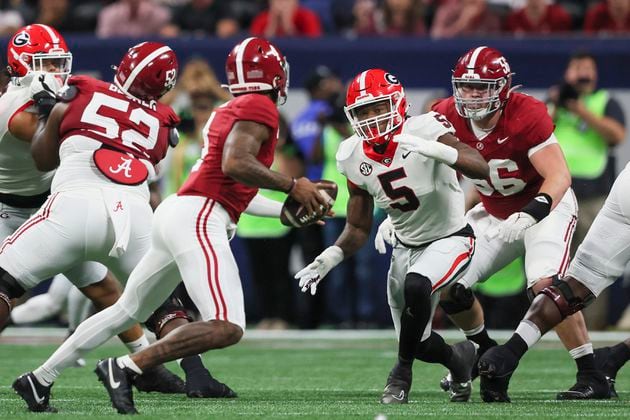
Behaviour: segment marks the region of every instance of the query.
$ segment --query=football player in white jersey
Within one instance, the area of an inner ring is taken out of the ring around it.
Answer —
[[[480,358],[479,367],[494,392],[506,394],[510,378],[524,354],[547,332],[569,316],[580,311],[589,304],[606,288],[616,281],[623,273],[625,268],[630,261],[630,197],[627,193],[630,189],[630,164],[627,164],[616,180],[603,207],[595,219],[569,267],[566,276],[543,289],[535,298],[515,333],[505,344],[491,348]],[[595,355],[606,359],[598,362],[607,375],[614,378],[617,372],[630,357],[630,339],[611,348],[603,348]],[[582,387],[573,390],[577,393],[584,394],[588,393],[588,384],[577,384]]]
[[[475,344],[468,342],[448,346],[439,335],[431,330],[431,321],[441,290],[459,279],[468,267],[474,253],[475,241],[474,233],[464,220],[464,197],[456,175],[456,169],[473,178],[485,178],[488,174],[488,165],[477,151],[459,142],[453,135],[453,127],[443,115],[433,112],[414,117],[407,117],[407,103],[403,87],[394,75],[380,69],[370,69],[354,77],[348,89],[345,110],[356,135],[342,142],[337,153],[337,167],[347,178],[350,195],[346,226],[334,245],[324,250],[313,262],[296,274],[302,291],[310,290],[314,295],[318,284],[329,271],[364,245],[371,230],[374,203],[386,211],[394,227],[396,245],[394,249],[388,279],[388,299],[399,342],[398,361],[390,373],[381,400],[385,404],[407,403],[412,380],[412,364],[415,358],[431,363],[440,363],[458,372],[451,388],[451,401],[468,401],[471,392],[470,375],[476,353]]]

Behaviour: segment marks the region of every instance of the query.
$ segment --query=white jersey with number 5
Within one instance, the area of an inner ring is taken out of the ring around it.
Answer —
[[[351,183],[364,190],[374,197],[376,205],[386,211],[392,221],[398,238],[404,245],[415,246],[426,244],[454,233],[465,227],[464,210],[464,195],[460,187],[455,170],[447,165],[417,153],[408,152],[399,147],[396,142],[391,141],[382,154],[375,152],[373,147],[356,136],[352,136],[341,143],[336,157],[338,169]],[[436,141],[441,136],[447,133],[454,133],[453,127],[443,115],[433,112],[406,119],[401,133],[417,136],[419,141]]]

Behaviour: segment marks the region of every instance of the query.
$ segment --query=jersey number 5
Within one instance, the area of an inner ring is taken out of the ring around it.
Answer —
[[[392,183],[407,177],[406,173],[403,167],[401,167],[379,175],[378,178],[385,193],[390,199],[394,200],[405,199],[405,202],[395,202],[390,205],[393,208],[404,212],[416,210],[419,206],[421,204],[411,188],[404,186],[394,187]]]

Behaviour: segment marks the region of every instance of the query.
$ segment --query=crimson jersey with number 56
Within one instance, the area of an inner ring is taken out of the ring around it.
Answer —
[[[366,191],[374,198],[376,206],[385,210],[394,225],[398,237],[405,245],[418,246],[442,238],[460,230],[466,225],[464,218],[464,196],[458,181],[456,171],[447,165],[417,153],[405,151],[394,141],[390,141],[383,153],[377,153],[371,145],[354,135],[340,144],[336,157],[338,170],[346,176],[349,182]],[[454,132],[453,127],[444,116],[434,112],[408,118],[403,124],[401,132],[419,137],[417,141],[435,141],[444,134]]]
[[[68,86],[77,88],[76,96],[69,101],[69,105],[59,128],[61,142],[75,135],[81,135],[95,140],[121,152],[129,153],[139,159],[147,160],[154,165],[164,158],[168,149],[171,131],[179,122],[179,118],[170,107],[155,101],[148,102],[125,95],[113,84],[85,76],[73,76],[68,81]]]
[[[482,203],[489,214],[502,219],[520,210],[535,197],[543,183],[543,179],[533,166],[530,160],[531,155],[548,145],[557,142],[553,135],[554,125],[544,104],[531,96],[520,93],[512,93],[507,101],[497,124],[491,132],[481,139],[476,136],[471,127],[469,121],[458,114],[453,97],[439,101],[433,106],[434,110],[444,115],[455,126],[456,134],[459,140],[478,150],[489,164],[490,170],[489,178],[485,180],[472,180],[480,194]]]

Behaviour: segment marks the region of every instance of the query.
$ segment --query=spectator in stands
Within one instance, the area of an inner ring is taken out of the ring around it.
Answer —
[[[424,5],[422,0],[385,0],[383,7],[384,28],[383,35],[421,35],[426,33],[426,29],[424,23]]]
[[[564,83],[559,87],[552,88],[549,93],[549,108],[556,127],[554,132],[563,151],[572,177],[572,187],[578,201],[579,215],[572,243],[572,255],[581,243],[596,215],[602,207],[616,176],[615,162],[611,150],[625,140],[625,116],[620,105],[607,90],[597,88],[598,71],[595,58],[587,53],[579,52],[572,56],[567,66],[564,76]],[[606,299],[599,299],[584,311],[589,328],[599,329],[605,325],[605,319],[593,320],[593,314]]]
[[[252,35],[266,37],[293,36],[318,37],[322,35],[322,30],[319,18],[315,13],[305,8],[300,6],[298,0],[269,0],[269,8],[256,16],[251,24],[250,31]]]
[[[430,33],[433,38],[450,38],[460,36],[483,35],[497,33],[501,30],[501,20],[499,16],[488,7],[486,0],[445,0],[437,9],[431,29]]]
[[[230,3],[226,1],[216,0],[193,0],[188,3],[175,8],[173,11],[173,16],[170,24],[162,31],[162,35],[175,37],[184,34],[198,36],[216,36],[220,38],[230,37],[236,35],[240,30],[239,22],[235,18],[232,12]]]
[[[24,26],[24,21],[22,17],[18,11],[12,7],[11,1],[6,0],[2,0],[0,3],[0,36],[6,36],[11,35],[17,31],[20,27]]]
[[[383,27],[382,10],[377,7],[378,6],[375,0],[355,0],[353,7],[353,14],[354,20],[351,32],[351,34],[359,36],[371,36],[379,34],[383,32]]]
[[[511,13],[506,19],[505,24],[505,30],[518,35],[523,34],[547,34],[557,32],[567,32],[571,30],[572,25],[571,18],[567,11],[561,6],[557,4],[549,3],[548,0],[527,0],[524,7]]]
[[[116,37],[141,37],[154,35],[158,35],[167,25],[170,21],[170,13],[169,9],[162,7],[150,0],[119,0],[102,9],[98,17],[98,21],[96,35],[103,38]]]
[[[590,33],[605,33],[618,34],[630,32],[630,0],[604,0],[593,6],[588,10],[585,18],[584,27],[585,32]]]

